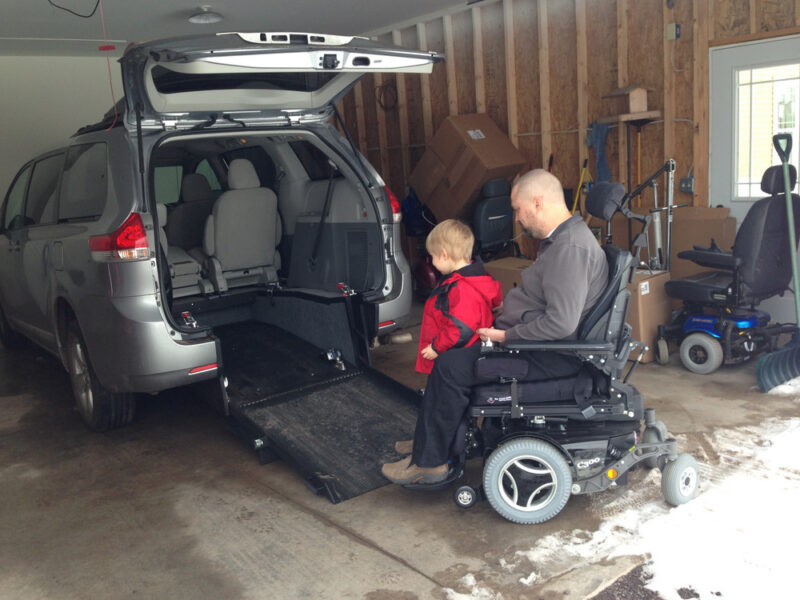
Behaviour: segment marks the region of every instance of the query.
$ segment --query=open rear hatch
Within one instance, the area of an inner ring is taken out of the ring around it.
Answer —
[[[326,120],[330,117],[333,105],[367,72],[431,73],[433,62],[444,59],[443,55],[382,45],[365,38],[299,33],[256,33],[228,33],[153,41],[128,47],[121,60],[123,78],[128,105],[126,126],[132,131],[137,128],[137,114],[143,128],[187,128],[214,120],[252,124],[290,123]]]

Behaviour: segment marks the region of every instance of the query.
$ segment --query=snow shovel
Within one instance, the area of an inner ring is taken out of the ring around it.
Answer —
[[[791,339],[783,348],[759,357],[756,367],[756,376],[760,390],[765,393],[777,386],[787,382],[800,376],[800,330],[796,330]],[[796,232],[794,226],[794,218],[789,166],[789,158],[792,146],[792,138],[790,134],[778,134],[773,136],[773,144],[782,162],[788,226],[789,230],[790,252],[792,268],[793,286],[797,323],[800,328],[800,276],[798,272]]]

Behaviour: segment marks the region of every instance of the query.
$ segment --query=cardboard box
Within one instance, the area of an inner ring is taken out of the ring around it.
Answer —
[[[685,250],[692,250],[695,245],[709,247],[712,238],[723,251],[731,251],[736,235],[737,223],[735,217],[729,217],[729,208],[691,207],[686,207],[675,210],[672,229],[671,274],[671,279],[681,279],[700,272],[711,270],[688,260],[676,258],[678,253]]]
[[[670,273],[665,271],[656,271],[638,270],[635,274],[633,283],[628,283],[628,288],[631,292],[631,299],[626,321],[631,325],[633,338],[646,344],[649,348],[641,362],[652,362],[655,358],[655,344],[658,332],[658,326],[668,324],[671,316],[672,304],[664,289],[665,283],[670,280]],[[636,359],[638,355],[631,354],[630,359]]]
[[[470,222],[483,184],[492,179],[503,178],[511,181],[525,165],[525,161],[519,151],[496,125],[488,115],[480,113],[447,117],[431,140],[425,152],[409,178],[409,183],[421,201],[429,207],[437,219],[458,218]]]
[[[524,269],[531,265],[533,261],[527,259],[512,257],[507,257],[485,263],[485,268],[488,274],[501,283],[504,298],[511,289],[522,284],[521,274]]]

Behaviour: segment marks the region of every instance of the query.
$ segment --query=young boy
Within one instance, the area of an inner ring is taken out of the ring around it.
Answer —
[[[432,257],[433,265],[442,275],[426,303],[424,308],[416,370],[423,373],[431,373],[436,358],[448,349],[470,346],[479,340],[476,330],[483,327],[490,327],[493,322],[493,310],[502,303],[501,284],[487,274],[481,262],[471,262],[474,237],[469,227],[461,221],[448,219],[433,228],[426,240],[426,248]]]
[[[442,275],[425,304],[420,334],[419,351],[415,367],[418,372],[430,373],[438,356],[449,349],[471,346],[480,339],[476,332],[478,328],[491,327],[494,319],[493,310],[502,304],[502,292],[500,283],[487,274],[481,261],[471,262],[471,256],[475,238],[469,227],[461,221],[448,219],[435,226],[426,239],[426,248],[432,257],[433,264]],[[413,440],[395,442],[395,451],[401,454],[412,454]]]

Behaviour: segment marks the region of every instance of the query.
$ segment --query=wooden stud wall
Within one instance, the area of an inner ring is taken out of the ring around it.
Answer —
[[[648,87],[648,110],[661,110],[663,117],[641,128],[641,178],[647,177],[669,158],[677,160],[677,178],[685,177],[691,168],[695,177],[695,197],[676,193],[676,201],[708,205],[708,53],[711,46],[800,33],[800,0],[676,0],[671,10],[663,0],[489,0],[411,25],[392,29],[377,37],[381,42],[444,53],[448,60],[434,65],[432,75],[366,75],[339,106],[349,135],[400,196],[404,194],[408,176],[424,152],[425,145],[448,115],[486,111],[521,151],[529,168],[546,167],[550,153],[554,155],[553,170],[567,188],[576,188],[583,159],[588,156],[592,176],[595,180],[594,151],[585,146],[587,127],[594,121],[623,111],[604,96],[617,87],[636,84]],[[639,176],[636,128],[631,129],[631,147],[627,149],[625,125],[613,124],[604,146],[614,180],[627,181],[627,153],[631,154],[632,184]],[[681,38],[667,41],[664,31],[668,23],[681,24]],[[643,208],[653,203],[651,194],[642,197]]]

